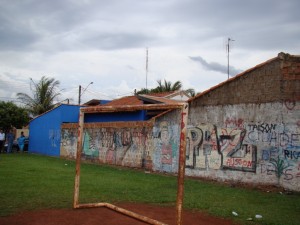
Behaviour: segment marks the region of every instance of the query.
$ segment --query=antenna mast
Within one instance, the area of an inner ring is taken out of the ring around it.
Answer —
[[[227,68],[228,80],[229,78],[229,59],[230,45],[230,41],[235,41],[233,39],[229,38],[228,38],[226,47],[227,55]]]
[[[147,88],[147,84],[148,70],[148,48],[146,48],[146,90]]]

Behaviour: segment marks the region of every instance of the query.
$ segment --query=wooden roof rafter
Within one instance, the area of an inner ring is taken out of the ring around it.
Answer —
[[[144,110],[162,110],[177,109],[181,109],[183,105],[183,103],[180,103],[176,104],[159,104],[139,105],[132,105],[112,106],[104,106],[106,105],[93,107],[80,108],[80,111],[84,113],[101,113],[120,112],[126,112]]]

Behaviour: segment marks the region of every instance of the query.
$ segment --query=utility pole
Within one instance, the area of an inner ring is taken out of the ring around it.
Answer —
[[[79,85],[79,90],[78,101],[78,105],[80,105],[81,101],[81,85]]]
[[[235,41],[233,39],[229,38],[228,38],[226,47],[227,55],[227,68],[228,80],[229,78],[229,59],[230,45],[230,41]]]
[[[148,48],[146,48],[146,90],[147,88],[147,84],[148,70]]]
[[[86,91],[89,86],[90,85],[94,83],[92,82],[90,82],[87,86],[87,87],[82,90],[81,84],[80,86],[79,84],[79,90],[78,101],[79,106],[81,102],[81,97],[85,91]]]

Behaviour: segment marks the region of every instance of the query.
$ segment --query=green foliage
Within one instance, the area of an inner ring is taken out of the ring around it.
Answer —
[[[172,82],[164,80],[164,82],[163,82],[160,80],[157,81],[158,85],[158,86],[152,89],[149,89],[143,88],[135,93],[138,94],[143,94],[158,93],[171,92],[180,90],[182,88],[182,84],[181,81],[176,81],[173,85]],[[191,96],[195,96],[195,90],[190,88],[185,91]]]
[[[277,159],[272,158],[270,159],[270,163],[274,166],[275,170],[275,173],[278,180],[278,186],[280,182],[280,179],[285,169],[286,169],[291,166],[287,164],[286,165],[285,160],[284,160],[279,157],[279,154],[277,158]]]
[[[194,97],[196,94],[194,89],[191,88],[189,89],[184,90],[192,97]]]
[[[75,167],[76,162],[57,158],[26,154],[1,154],[0,159],[0,194],[1,198],[0,205],[0,217],[25,210],[30,210],[54,208],[71,208],[73,202]],[[185,209],[191,209],[205,212],[220,217],[233,219],[239,224],[282,225],[295,225],[300,223],[300,193],[295,193],[288,195],[272,192],[266,192],[226,186],[221,184],[190,179],[185,179],[185,192],[183,204]],[[171,206],[175,208],[177,189],[177,177],[158,174],[145,173],[139,170],[82,163],[81,167],[80,188],[80,203],[108,202],[112,203],[123,202],[137,202]],[[238,217],[232,217],[232,211],[238,212]],[[256,214],[262,215],[262,219],[255,219]],[[245,221],[251,217],[254,221]]]
[[[0,124],[0,129],[1,127],[4,131],[8,131],[11,127],[20,128],[28,124],[29,120],[28,112],[23,108],[19,107],[12,102],[6,102],[0,101],[0,119],[1,117]]]
[[[158,85],[156,88],[152,89],[152,92],[155,93],[169,92],[174,91],[180,90],[182,86],[182,83],[180,81],[176,81],[173,85],[172,82],[164,80],[164,85],[161,80],[159,80],[157,81]]]
[[[142,89],[136,92],[136,94],[147,94],[151,93],[151,90],[144,88],[142,88]]]
[[[32,80],[33,86],[32,92],[33,96],[33,97],[30,96],[25,93],[18,93],[17,95],[19,100],[21,100],[30,113],[31,113],[35,116],[39,115],[47,111],[52,109],[54,106],[54,102],[53,102],[56,97],[60,95],[60,94],[57,89],[60,83],[60,82],[56,80],[53,78],[48,78],[44,76],[43,76],[39,82],[35,84]]]

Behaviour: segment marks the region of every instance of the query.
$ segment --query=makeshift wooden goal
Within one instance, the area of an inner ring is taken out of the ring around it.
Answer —
[[[105,207],[115,211],[145,222],[150,224],[157,225],[165,225],[165,223],[158,221],[125,209],[121,208],[109,203],[93,203],[79,204],[80,179],[81,154],[82,152],[83,135],[84,117],[85,113],[110,112],[125,111],[146,110],[177,109],[181,109],[181,120],[180,147],[179,156],[178,179],[177,178],[178,185],[177,190],[176,209],[176,213],[177,225],[182,225],[182,210],[184,190],[185,163],[186,141],[186,129],[188,113],[188,106],[187,102],[182,104],[174,105],[158,104],[146,105],[134,106],[104,107],[106,106],[98,107],[89,107],[80,109],[78,129],[78,137],[76,157],[76,170],[74,190],[74,195],[73,208],[78,209],[82,208]]]

